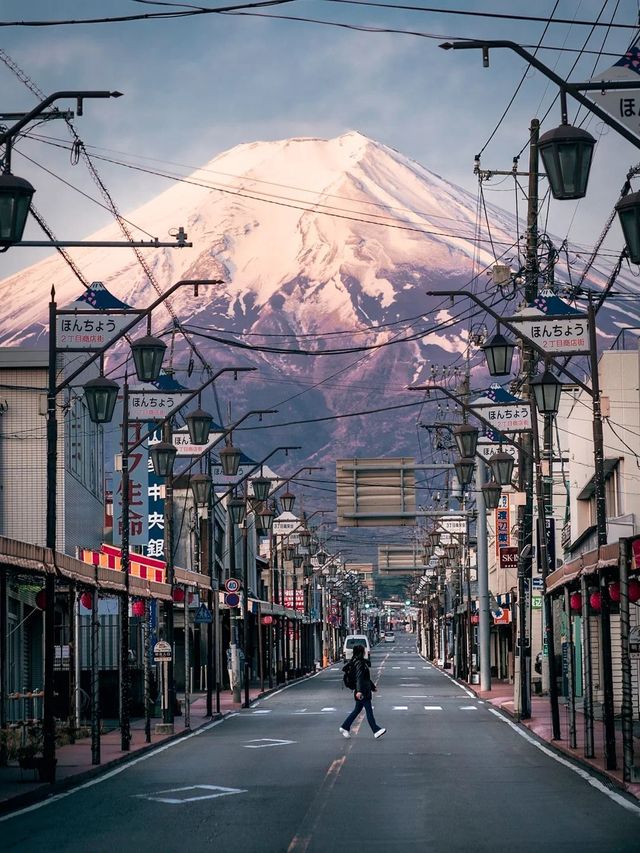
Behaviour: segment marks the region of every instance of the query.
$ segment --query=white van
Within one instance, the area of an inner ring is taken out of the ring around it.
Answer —
[[[364,656],[366,660],[370,662],[370,647],[367,635],[349,635],[345,640],[343,647],[343,659],[346,661],[351,659],[353,655],[353,646],[360,645],[364,646],[365,651]]]

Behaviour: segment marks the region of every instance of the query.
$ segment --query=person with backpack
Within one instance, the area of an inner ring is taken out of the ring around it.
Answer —
[[[343,668],[343,681],[348,688],[354,690],[355,707],[351,713],[345,720],[339,730],[344,738],[351,738],[350,731],[351,726],[360,713],[365,710],[368,722],[376,739],[381,737],[386,733],[386,728],[378,726],[374,716],[371,702],[372,694],[377,689],[375,684],[371,681],[368,661],[364,657],[365,647],[361,645],[355,645],[353,649],[353,655],[351,660],[347,662]]]

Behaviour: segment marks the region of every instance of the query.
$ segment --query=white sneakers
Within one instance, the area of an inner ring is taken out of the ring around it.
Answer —
[[[343,737],[349,739],[351,736],[349,731],[341,727],[340,726],[339,730]]]
[[[375,733],[373,737],[377,739],[383,736],[386,732],[386,728],[380,728]]]

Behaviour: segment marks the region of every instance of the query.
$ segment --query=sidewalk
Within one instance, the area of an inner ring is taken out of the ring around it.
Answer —
[[[608,778],[616,785],[640,800],[640,783],[624,783],[623,775],[622,735],[620,729],[616,730],[616,746],[617,770],[607,770],[605,766],[603,724],[601,720],[594,720],[594,758],[585,758],[584,753],[584,716],[580,710],[576,709],[576,732],[577,748],[571,748],[569,744],[569,712],[567,703],[560,703],[560,740],[553,740],[550,702],[547,696],[531,696],[531,718],[526,720],[518,720],[514,707],[513,692],[513,684],[492,679],[491,691],[481,691],[477,685],[470,684],[460,679],[455,679],[481,699],[512,717],[538,737],[585,766],[595,770]],[[640,764],[640,739],[635,738],[635,753]]]
[[[39,782],[36,770],[23,770],[14,762],[9,767],[0,767],[0,814],[45,798],[57,791],[82,783],[112,767],[127,761],[130,757],[148,751],[165,742],[178,739],[216,719],[222,718],[240,709],[241,705],[233,702],[231,691],[225,690],[220,693],[220,715],[206,716],[206,694],[194,694],[190,707],[190,729],[185,729],[185,716],[175,716],[174,735],[154,735],[155,724],[161,722],[161,718],[151,718],[151,743],[145,742],[144,719],[131,720],[131,737],[130,750],[124,753],[120,747],[120,728],[101,734],[101,765],[91,765],[91,738],[84,738],[58,748],[56,752],[57,764],[55,785]],[[258,687],[249,689],[251,702],[274,691],[266,690],[262,694]],[[215,694],[213,700],[215,708]]]

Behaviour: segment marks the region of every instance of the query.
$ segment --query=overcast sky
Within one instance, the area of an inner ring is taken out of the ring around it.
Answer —
[[[302,136],[333,137],[353,128],[402,152],[449,180],[476,192],[473,156],[483,149],[482,167],[506,170],[526,143],[529,119],[543,116],[557,92],[539,73],[530,72],[508,113],[492,140],[487,144],[525,69],[523,61],[506,51],[493,51],[490,68],[483,68],[479,51],[446,52],[438,48],[439,40],[404,34],[361,32],[309,23],[236,14],[198,16],[185,19],[35,28],[2,27],[1,46],[42,91],[97,88],[123,91],[125,98],[87,103],[75,126],[84,141],[110,157],[114,151],[157,159],[144,161],[149,168],[165,168],[168,161],[196,167],[240,142]],[[262,14],[296,16],[365,26],[404,29],[443,37],[487,37],[511,39],[534,48],[544,33],[544,23],[374,8],[320,0],[297,0],[259,10]],[[640,159],[639,151],[592,118],[586,126],[599,140],[588,198],[579,203],[552,203],[548,230],[575,243],[593,244],[602,228],[629,167]],[[12,172],[29,179],[37,188],[35,204],[60,238],[80,239],[110,221],[109,214],[15,153]],[[622,54],[635,34],[631,30],[598,28],[589,38],[590,27],[553,24],[544,37],[544,45],[590,50],[571,71],[577,53],[542,50],[538,56],[561,75],[580,82],[613,64],[614,58],[596,52]],[[148,13],[167,8],[124,0],[105,2],[80,0],[2,0],[2,22]],[[555,18],[594,20],[603,9],[601,0],[529,3],[501,0],[442,2],[444,7],[496,13],[549,15],[555,9]],[[166,179],[96,162],[123,213],[167,188]],[[34,141],[19,146],[29,157],[92,195],[98,194],[82,165],[71,166],[68,153]],[[38,101],[4,64],[0,64],[1,110],[25,111]],[[609,0],[599,20],[616,22],[634,25],[638,18],[638,0]],[[0,277],[45,257],[46,251],[15,248],[0,256]],[[512,211],[515,200],[511,181],[488,184],[488,199]],[[35,132],[67,138],[62,122],[52,122]],[[557,104],[542,129],[560,124]],[[607,244],[621,248],[617,230]],[[520,163],[526,171],[526,150]]]

